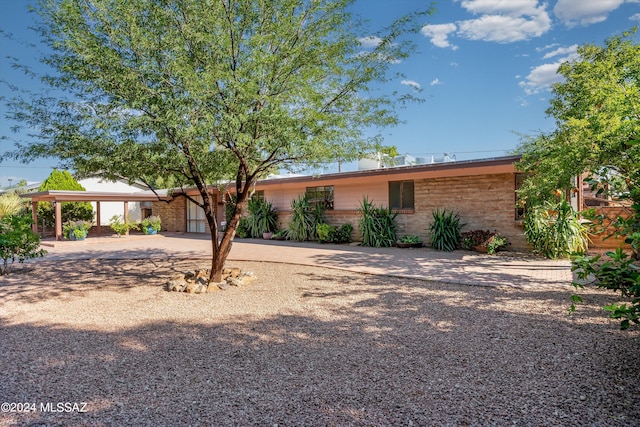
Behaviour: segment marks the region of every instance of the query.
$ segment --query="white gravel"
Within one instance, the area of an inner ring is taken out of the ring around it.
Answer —
[[[570,318],[566,313],[572,288],[536,291],[510,288],[478,287],[364,275],[321,268],[265,263],[232,263],[258,276],[255,284],[204,295],[165,292],[163,284],[171,273],[208,266],[205,261],[130,260],[51,261],[41,260],[0,281],[0,402],[35,403],[35,411],[0,413],[1,426],[139,426],[328,426],[456,426],[460,425],[497,426],[632,426],[640,423],[640,329],[624,332],[599,307],[614,300],[614,295],[593,290],[584,292],[588,303]],[[86,412],[52,412],[57,402],[86,403]]]

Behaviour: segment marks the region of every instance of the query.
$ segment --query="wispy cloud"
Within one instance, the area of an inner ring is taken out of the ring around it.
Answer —
[[[457,28],[456,24],[450,23],[446,24],[425,25],[421,30],[421,33],[430,39],[433,44],[438,47],[445,48],[450,48],[456,51],[457,46],[451,44],[448,39],[449,34],[455,32]]]
[[[626,0],[558,0],[553,10],[555,16],[559,19],[566,25],[570,27],[578,25],[585,26],[603,21],[607,19],[609,13],[621,6]],[[632,0],[627,3],[635,3],[638,1]]]
[[[545,54],[542,59],[547,59],[558,56],[563,55],[572,55],[576,53],[578,47],[577,43],[573,45],[568,47],[561,47],[554,50]]]
[[[357,39],[364,48],[375,48],[379,46],[382,42],[383,41],[380,37],[374,36],[366,36],[368,37],[364,37]]]
[[[418,91],[421,89],[421,85],[417,82],[412,80],[402,80],[401,83],[403,85],[409,86]]]
[[[430,86],[433,86],[440,85],[443,83],[437,78],[436,78],[430,82]]]
[[[629,17],[629,20],[633,21],[640,22],[640,12]]]

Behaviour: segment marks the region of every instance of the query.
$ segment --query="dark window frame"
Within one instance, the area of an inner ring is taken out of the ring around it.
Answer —
[[[415,209],[415,180],[404,180],[402,181],[389,181],[388,185],[389,199],[389,206],[393,209],[403,210],[408,209],[412,210]],[[410,184],[411,188],[411,196],[408,198],[408,191],[407,184]],[[397,185],[397,190],[394,189]],[[397,191],[397,193],[393,192]]]
[[[325,210],[334,210],[334,185],[324,186],[306,187],[305,192],[305,196],[311,205],[321,204]]]

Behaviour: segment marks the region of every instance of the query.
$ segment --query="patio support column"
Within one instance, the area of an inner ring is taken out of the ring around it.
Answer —
[[[128,222],[128,201],[124,201],[124,211],[123,220],[125,224]],[[125,235],[129,236],[129,231],[128,228]]]
[[[63,238],[62,219],[61,206],[61,202],[57,201],[54,201],[55,205],[55,236],[56,240],[62,240]]]
[[[33,232],[37,234],[38,233],[38,229],[37,220],[38,220],[37,213],[38,202],[36,201],[32,201],[32,218],[33,222],[32,227]]]
[[[96,211],[97,231],[97,236],[101,236],[101,212],[100,201],[96,201]]]

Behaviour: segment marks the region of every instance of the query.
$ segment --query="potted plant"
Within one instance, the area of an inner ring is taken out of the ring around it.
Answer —
[[[419,236],[415,235],[404,235],[396,244],[396,246],[400,248],[411,248],[420,247],[424,244],[423,243]]]
[[[146,218],[141,221],[141,228],[144,234],[152,235],[157,233],[161,228],[161,217],[152,215]]]
[[[86,221],[78,220],[80,221],[69,221],[63,225],[63,232],[64,236],[70,240],[83,240],[87,237],[88,231],[92,225],[90,222]]]

